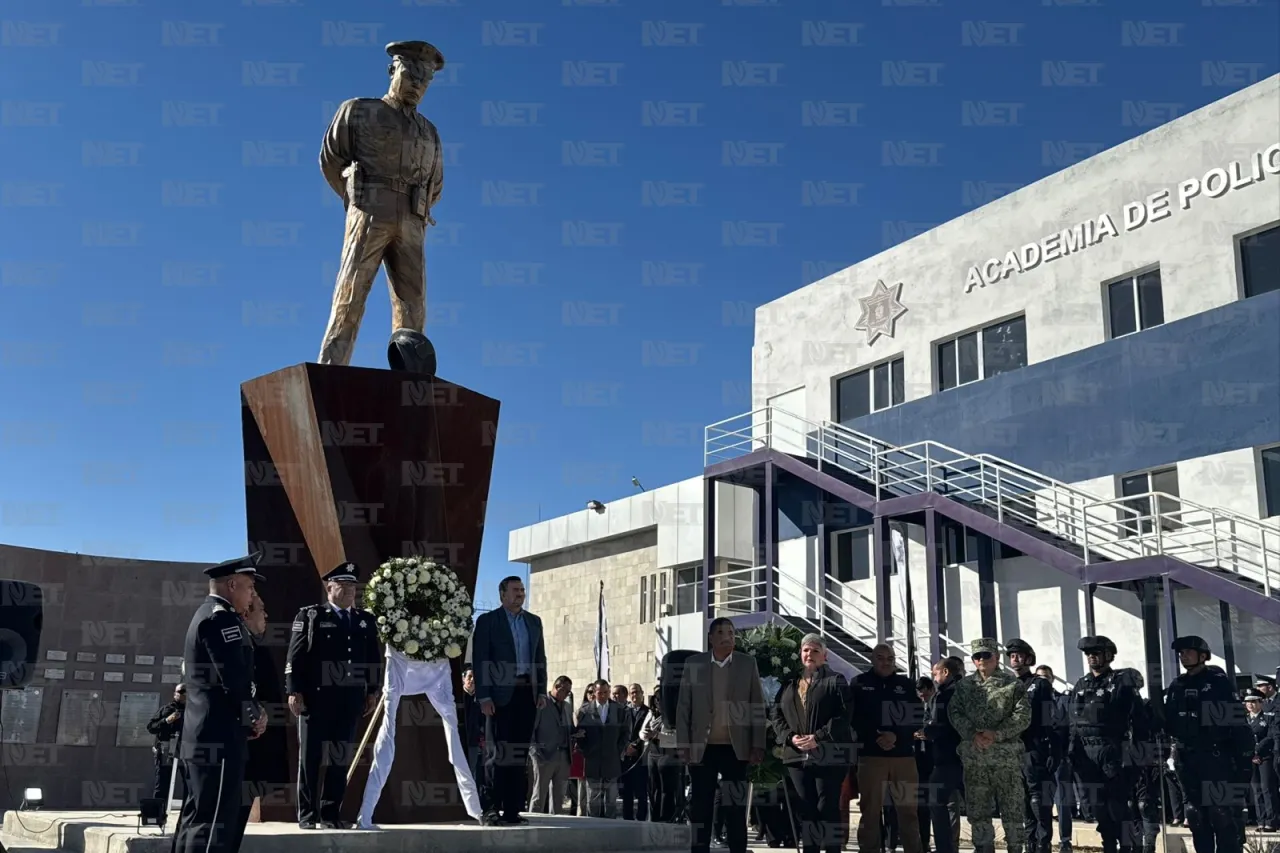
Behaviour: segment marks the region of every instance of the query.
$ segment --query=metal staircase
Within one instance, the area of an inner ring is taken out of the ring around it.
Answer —
[[[968,454],[931,440],[896,447],[873,437],[830,422],[816,423],[774,407],[766,407],[705,427],[705,462],[707,466],[766,448],[785,453],[874,496],[879,502],[933,491],[1075,556],[1086,566],[1163,555],[1203,569],[1258,595],[1280,600],[1280,528],[1222,509],[1202,506],[1172,495],[1156,492],[1107,500],[990,454]],[[806,595],[824,600],[822,591],[807,589]],[[855,622],[864,632],[867,624]]]

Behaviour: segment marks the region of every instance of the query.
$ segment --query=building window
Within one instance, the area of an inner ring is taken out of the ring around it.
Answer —
[[[1159,497],[1156,501],[1157,505],[1153,507],[1151,497],[1137,497],[1133,500],[1123,502],[1122,506],[1127,508],[1130,512],[1121,511],[1120,523],[1122,536],[1127,537],[1151,533],[1153,529],[1153,519],[1157,509],[1161,515],[1178,512],[1180,505],[1176,498],[1180,495],[1176,465],[1164,468],[1128,475],[1121,478],[1120,485],[1121,497],[1142,496],[1152,492],[1158,492],[1172,497]],[[1177,530],[1180,526],[1176,516],[1162,517],[1161,530]]]
[[[658,618],[657,601],[658,574],[652,574],[649,580],[649,621],[652,622]]]
[[[1265,449],[1261,451],[1261,476],[1263,488],[1263,502],[1265,518],[1280,516],[1280,446]]]
[[[903,357],[892,360],[854,373],[839,379],[836,384],[837,422],[844,424],[871,413],[902,404],[905,398],[904,365]]]
[[[648,602],[648,589],[649,577],[643,574],[640,579],[640,602],[639,610],[640,616],[639,620],[642,624],[649,621],[647,608]]]
[[[658,614],[659,618],[669,615],[668,608],[668,586],[669,572],[663,571],[658,575],[660,582],[659,607]]]
[[[685,615],[699,612],[699,599],[703,582],[703,565],[697,565],[677,569],[675,577],[675,595],[676,615]]]
[[[830,574],[841,582],[848,582],[869,579],[872,575],[872,527],[865,527],[856,529],[837,531],[831,534],[833,546],[831,556],[833,564]]]
[[[1164,320],[1161,282],[1159,269],[1111,283],[1107,288],[1107,297],[1111,339],[1163,324]]]
[[[942,391],[1027,366],[1027,350],[1025,317],[1017,317],[960,336],[937,346],[938,389]]]
[[[1260,295],[1280,289],[1280,225],[1240,239],[1240,255],[1244,292],[1246,298]]]

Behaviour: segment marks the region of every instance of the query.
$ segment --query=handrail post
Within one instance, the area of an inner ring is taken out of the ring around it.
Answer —
[[[979,501],[984,504],[987,502],[986,495],[986,459],[979,457]]]
[[[1216,511],[1210,511],[1210,517],[1213,534],[1214,558],[1214,568],[1221,568],[1222,561],[1219,549],[1220,545],[1217,527],[1218,520]]]
[[[1082,510],[1082,523],[1083,555],[1084,563],[1086,566],[1090,564],[1089,528],[1089,524],[1086,505]]]
[[[1003,524],[1004,509],[1001,491],[1001,469],[997,466],[995,469],[995,496],[997,515],[997,520]]]
[[[766,406],[765,415],[765,449],[772,449],[772,406]]]
[[[926,491],[933,491],[932,481],[931,444],[925,443],[925,450],[924,458],[925,466]]]
[[[1265,525],[1260,525],[1259,532],[1261,551],[1262,573],[1263,578],[1264,594],[1269,597],[1271,596],[1270,572],[1268,564],[1267,553],[1267,540],[1266,542],[1267,529]]]

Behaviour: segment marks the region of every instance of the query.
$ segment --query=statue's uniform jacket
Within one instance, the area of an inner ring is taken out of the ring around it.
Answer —
[[[435,224],[429,212],[439,199],[443,188],[443,161],[440,138],[435,126],[416,110],[389,97],[351,99],[340,105],[324,138],[319,162],[326,181],[343,198],[346,209],[344,244],[336,282],[331,315],[318,362],[328,364],[348,364],[370,289],[380,264],[385,263],[391,294],[393,329],[425,330],[425,274],[424,241],[427,224]]]

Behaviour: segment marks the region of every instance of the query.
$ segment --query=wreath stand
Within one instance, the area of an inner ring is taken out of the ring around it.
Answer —
[[[362,741],[357,756],[363,753],[375,721],[379,722],[372,761],[357,824],[362,828],[373,828],[373,815],[395,758],[395,735],[396,713],[402,698],[424,694],[442,720],[448,755],[467,814],[478,821],[482,816],[478,787],[472,773],[458,728],[457,708],[453,692],[451,667],[448,658],[426,662],[411,659],[390,647],[386,648],[386,672],[381,700]]]

